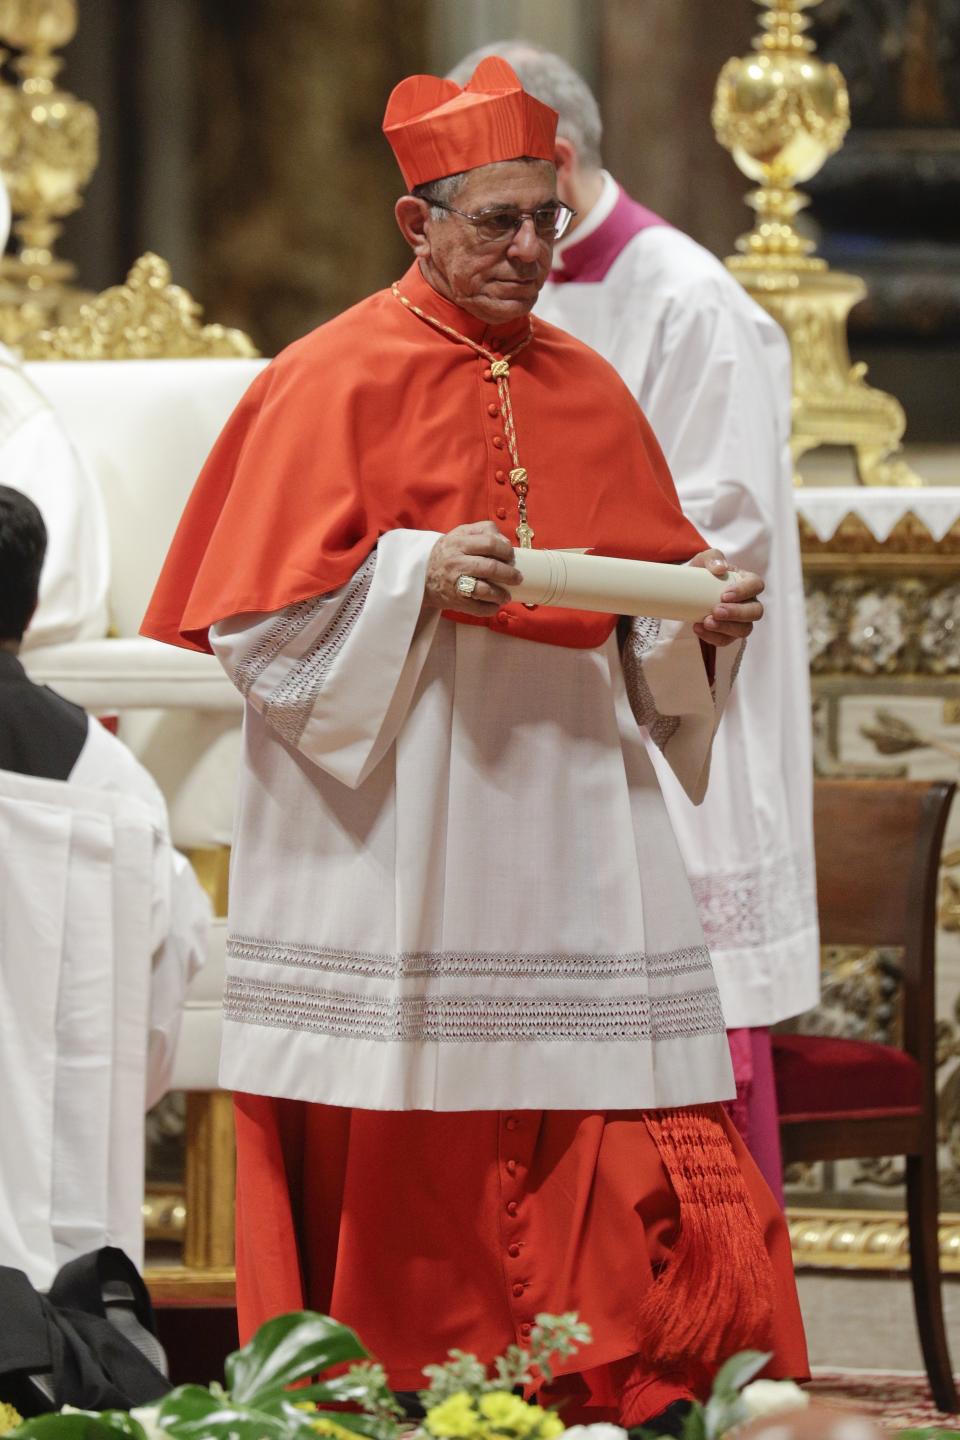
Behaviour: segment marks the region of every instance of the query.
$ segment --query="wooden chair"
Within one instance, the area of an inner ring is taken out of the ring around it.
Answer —
[[[782,1034],[774,1035],[774,1058],[784,1161],[789,1162],[905,1155],[911,1281],[920,1343],[934,1398],[941,1411],[956,1413],[959,1407],[945,1332],[940,1284],[935,1065],[935,933],[939,858],[954,784],[879,780],[823,780],[815,786],[815,842],[820,926],[824,944],[897,946],[903,949],[903,1048],[830,1037]]]

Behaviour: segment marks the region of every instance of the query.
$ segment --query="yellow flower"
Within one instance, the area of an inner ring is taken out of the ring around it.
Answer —
[[[484,1394],[477,1403],[481,1414],[497,1431],[510,1431],[519,1436],[527,1436],[536,1427],[539,1417],[542,1413],[539,1408],[528,1405],[521,1397],[505,1391],[497,1391]]]
[[[23,1418],[13,1406],[5,1402],[0,1402],[0,1436],[4,1436],[18,1427],[23,1423]]]
[[[425,1425],[428,1431],[440,1440],[468,1440],[482,1430],[478,1415],[471,1398],[466,1392],[462,1391],[454,1394],[445,1401],[429,1410],[425,1418]]]
[[[333,1440],[357,1440],[356,1433],[345,1427],[327,1418],[320,1418],[310,1423],[310,1428],[319,1435],[329,1437]],[[305,1406],[299,1406],[296,1408],[305,1408]]]
[[[553,1411],[541,1412],[542,1418],[537,1432],[538,1440],[553,1440],[564,1431],[565,1427],[559,1415]]]

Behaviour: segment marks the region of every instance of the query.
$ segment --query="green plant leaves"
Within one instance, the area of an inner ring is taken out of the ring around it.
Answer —
[[[772,1357],[772,1352],[762,1352],[747,1350],[735,1355],[725,1363],[717,1373],[712,1389],[712,1396],[736,1394],[756,1377]]]
[[[309,1310],[282,1315],[265,1323],[247,1345],[230,1355],[226,1362],[226,1382],[234,1403],[251,1404],[281,1393],[291,1383],[343,1363],[368,1358],[368,1354],[353,1331],[328,1317]]]
[[[229,1396],[212,1393],[203,1387],[190,1385],[180,1387],[163,1398],[155,1418],[157,1426],[179,1440],[192,1440],[210,1436],[212,1440],[286,1440],[292,1433],[289,1423],[250,1406],[235,1406]]]
[[[125,1412],[114,1410],[101,1412],[71,1411],[67,1413],[50,1413],[27,1420],[12,1433],[19,1440],[117,1440],[118,1434],[127,1436],[132,1440],[146,1440],[145,1432],[138,1422]]]

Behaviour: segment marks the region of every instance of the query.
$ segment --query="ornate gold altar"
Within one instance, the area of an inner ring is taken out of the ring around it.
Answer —
[[[712,118],[718,139],[757,188],[747,197],[757,221],[727,266],[783,327],[790,339],[794,373],[792,444],[806,588],[814,706],[815,760],[819,772],[955,777],[960,756],[960,711],[960,487],[960,452],[948,470],[949,486],[928,488],[900,452],[907,419],[897,399],[867,384],[863,365],[850,364],[846,318],[867,291],[858,276],[832,272],[796,219],[809,201],[796,187],[810,180],[842,144],[851,120],[844,75],[815,55],[808,14],[821,0],[755,0],[763,13],[752,55],[728,61],[718,78]],[[788,1176],[791,1233],[798,1264],[845,1268],[905,1268],[908,1262],[898,1163],[826,1162]],[[943,1269],[960,1270],[960,1160],[960,846],[960,822],[955,821],[947,848],[938,960]],[[898,957],[895,953],[824,951],[822,1003],[798,1025],[810,1031],[895,1041],[899,1019]],[[861,487],[839,486],[840,466],[822,453],[815,468],[825,487],[810,487],[797,462],[822,445],[852,449]]]
[[[822,0],[756,0],[765,10],[753,55],[728,61],[718,78],[712,117],[718,141],[731,151],[740,170],[759,186],[746,197],[757,215],[753,230],[736,241],[740,254],[726,262],[748,291],[782,325],[791,343],[794,389],[792,446],[795,463],[807,452],[824,445],[852,446],[861,482],[872,485],[913,485],[922,483],[899,455],[907,418],[896,398],[867,384],[865,365],[851,363],[846,335],[848,313],[867,293],[860,277],[832,271],[793,222],[809,201],[795,186],[810,180],[842,143],[850,124],[849,99],[844,79],[836,65],[823,63],[815,54],[806,11]]]
[[[834,486],[797,490],[796,499],[804,564],[814,710],[815,761],[819,773],[956,778],[960,764],[960,486],[934,486],[896,491]],[[838,1161],[788,1178],[791,1232],[798,1264],[845,1268],[906,1268],[907,1252],[899,1163]],[[938,943],[938,1048],[942,1226],[941,1255],[944,1272],[960,1272],[960,819],[953,815],[945,849]],[[895,1043],[898,1023],[898,955],[894,952],[824,951],[822,1005],[801,1022],[804,1029]]]

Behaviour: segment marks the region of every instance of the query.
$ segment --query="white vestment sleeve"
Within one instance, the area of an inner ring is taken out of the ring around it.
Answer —
[[[166,805],[157,784],[128,748],[91,717],[85,745],[70,777],[71,783],[138,798],[153,814],[156,832],[153,859],[150,921],[151,967],[147,1042],[146,1109],[157,1103],[169,1087],[187,989],[194,975],[206,961],[210,903],[187,860],[171,845]]]
[[[439,610],[421,614],[427,563],[438,533],[400,529],[382,535],[377,548],[348,582],[334,592],[306,599],[272,614],[239,615],[211,627],[210,643],[233,682],[283,740],[351,789],[365,780],[399,733],[439,621]]]
[[[705,284],[669,313],[657,370],[643,405],[673,474],[682,509],[711,544],[721,548],[734,565],[767,576],[771,558],[771,541],[784,495],[791,497],[790,437],[790,351],[785,335],[771,319],[734,310],[716,285]]]
[[[745,642],[715,649],[714,682],[708,680],[702,645],[690,623],[640,618],[631,620],[621,654],[627,693],[636,721],[646,729],[691,801],[699,805],[707,792],[713,739],[742,658]]]
[[[146,1094],[146,1109],[156,1104],[170,1088],[185,999],[191,980],[206,961],[211,905],[190,864],[177,850],[167,846],[162,857],[169,879],[169,918],[166,932],[153,954],[150,993]]]
[[[83,467],[56,414],[48,407],[38,409],[0,444],[0,472],[3,482],[25,493],[39,507],[47,529],[48,545],[40,583],[39,603],[24,640],[25,649],[105,636],[108,627],[107,598],[110,572],[109,541],[103,501],[96,483]]]

